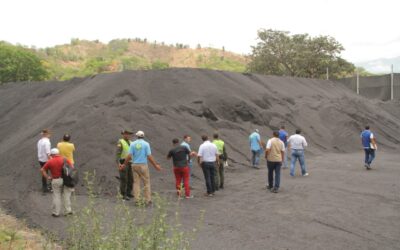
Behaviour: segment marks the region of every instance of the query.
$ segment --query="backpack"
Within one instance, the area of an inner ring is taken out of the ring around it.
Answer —
[[[68,163],[66,159],[64,157],[64,162],[62,170],[63,185],[69,187],[75,187],[75,186],[78,182],[79,178],[78,177],[78,170],[69,164]]]

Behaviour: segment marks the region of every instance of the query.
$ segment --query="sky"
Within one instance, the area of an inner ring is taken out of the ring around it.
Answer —
[[[0,40],[42,48],[70,42],[71,38],[106,41],[118,38],[146,38],[150,41],[163,41],[168,44],[183,43],[195,48],[197,44],[219,48],[223,46],[227,50],[242,54],[251,53],[251,46],[257,44],[257,29],[271,29],[288,31],[292,34],[307,33],[312,36],[325,35],[332,36],[344,46],[343,58],[354,63],[382,58],[400,57],[400,23],[398,12],[400,0],[367,0],[363,1],[347,0],[265,0],[261,1],[251,0],[147,0],[138,1],[134,0],[18,0],[0,0]]]

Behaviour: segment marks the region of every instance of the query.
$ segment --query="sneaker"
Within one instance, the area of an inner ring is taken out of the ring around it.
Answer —
[[[365,168],[368,168],[369,166],[366,162],[364,165]]]
[[[301,176],[309,176],[309,173],[306,173]]]
[[[371,170],[371,167],[369,163],[366,168],[368,169],[366,170]]]
[[[127,197],[131,198],[135,198],[134,197],[132,194],[128,194]]]
[[[52,217],[56,217],[55,218],[59,217],[59,215],[53,214],[52,213]]]
[[[128,196],[124,196],[122,199],[126,201],[129,201],[130,199]]]
[[[271,189],[271,192],[274,193],[278,193],[278,188],[275,188]]]
[[[294,174],[290,174],[291,177],[295,177],[295,175]]]
[[[224,189],[224,186],[221,186],[218,188],[223,189]]]
[[[268,190],[271,190],[273,188],[269,186],[266,186],[267,191]]]
[[[71,212],[66,213],[65,216],[69,216],[73,215],[73,214],[72,210]]]
[[[191,199],[195,197],[192,195],[184,197],[187,199]]]
[[[259,169],[261,168],[259,166],[255,166],[252,168]]]

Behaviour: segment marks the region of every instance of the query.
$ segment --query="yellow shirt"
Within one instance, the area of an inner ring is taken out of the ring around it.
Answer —
[[[73,153],[75,150],[74,144],[73,143],[65,142],[59,142],[57,145],[58,150],[59,148],[60,155],[66,158],[71,161],[72,164],[74,164]]]

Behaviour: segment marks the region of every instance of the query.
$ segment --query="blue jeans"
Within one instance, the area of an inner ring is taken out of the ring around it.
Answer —
[[[370,165],[374,159],[375,157],[375,150],[370,148],[366,149],[364,149],[365,153],[365,164],[366,164]]]
[[[267,161],[268,175],[268,185],[270,188],[275,187],[277,190],[280,186],[280,172],[281,170],[282,162],[273,162]],[[274,177],[273,175],[275,171],[275,186],[274,183]]]
[[[260,156],[261,152],[261,149],[257,150],[251,150],[252,154],[252,167],[255,167],[259,165]]]
[[[215,191],[215,163],[213,162],[203,162],[202,164],[202,168],[206,184],[207,192],[209,194],[213,194]]]
[[[288,157],[287,150],[287,146],[285,146],[284,158],[283,165],[284,168],[287,168],[287,163]]]
[[[304,154],[304,150],[296,149],[292,149],[291,152],[291,162],[290,171],[290,175],[293,176],[295,175],[295,166],[297,159],[299,160],[301,168],[302,175],[303,175],[307,173],[306,168]]]

